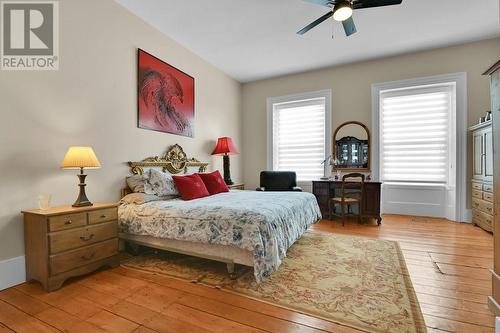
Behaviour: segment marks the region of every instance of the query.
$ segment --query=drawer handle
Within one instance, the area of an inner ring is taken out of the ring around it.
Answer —
[[[90,234],[88,237],[82,236],[79,238],[83,241],[90,241],[92,238],[93,240],[94,234]]]
[[[94,259],[95,253],[94,251],[91,255],[87,256],[84,255],[80,257],[82,260],[91,260],[93,257]]]
[[[491,207],[487,207],[487,210],[490,212],[492,212],[492,208]]]
[[[67,225],[71,225],[72,224],[72,220],[67,220],[67,222],[66,220],[64,224]]]
[[[475,202],[474,205],[475,207],[479,207],[479,203]]]
[[[101,215],[100,218],[106,218],[106,215]]]

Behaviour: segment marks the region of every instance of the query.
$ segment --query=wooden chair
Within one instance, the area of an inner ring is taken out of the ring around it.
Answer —
[[[346,216],[356,216],[359,223],[361,222],[363,198],[364,194],[364,184],[365,176],[360,173],[351,173],[343,176],[342,180],[341,194],[340,198],[335,196],[329,200],[329,214],[335,216],[342,218],[342,224],[344,227]],[[340,206],[341,214],[336,214],[336,205]],[[352,213],[352,206],[357,206],[357,213]],[[352,180],[357,178],[360,180]],[[333,214],[331,213],[333,208]]]

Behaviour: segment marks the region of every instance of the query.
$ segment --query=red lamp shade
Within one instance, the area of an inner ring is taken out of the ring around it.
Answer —
[[[220,137],[222,138],[218,138],[217,144],[212,153],[212,155],[222,155],[237,154],[239,153],[230,137]]]

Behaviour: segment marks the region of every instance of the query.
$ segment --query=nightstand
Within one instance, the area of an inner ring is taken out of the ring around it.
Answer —
[[[231,189],[244,190],[244,184],[242,183],[236,183],[232,185],[228,185],[229,188]]]
[[[118,212],[117,204],[111,203],[94,203],[94,206],[80,207],[64,206],[54,207],[44,210],[37,209],[22,211],[24,218],[26,264],[26,277],[28,281],[33,280],[38,280],[47,291],[52,291],[61,287],[65,280],[71,277],[86,274],[106,265],[113,267],[119,265],[118,252],[118,228],[117,224]]]

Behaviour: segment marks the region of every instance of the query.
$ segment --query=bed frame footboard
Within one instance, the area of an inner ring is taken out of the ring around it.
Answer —
[[[140,252],[139,247],[146,247],[175,253],[202,258],[216,261],[221,262],[226,264],[227,271],[231,279],[236,279],[235,266],[235,261],[231,259],[215,256],[210,255],[203,253],[188,251],[175,248],[167,245],[166,242],[148,242],[137,239],[132,235],[121,233],[119,235],[120,240],[126,242],[128,246],[125,247],[132,251],[132,255],[136,255]]]

